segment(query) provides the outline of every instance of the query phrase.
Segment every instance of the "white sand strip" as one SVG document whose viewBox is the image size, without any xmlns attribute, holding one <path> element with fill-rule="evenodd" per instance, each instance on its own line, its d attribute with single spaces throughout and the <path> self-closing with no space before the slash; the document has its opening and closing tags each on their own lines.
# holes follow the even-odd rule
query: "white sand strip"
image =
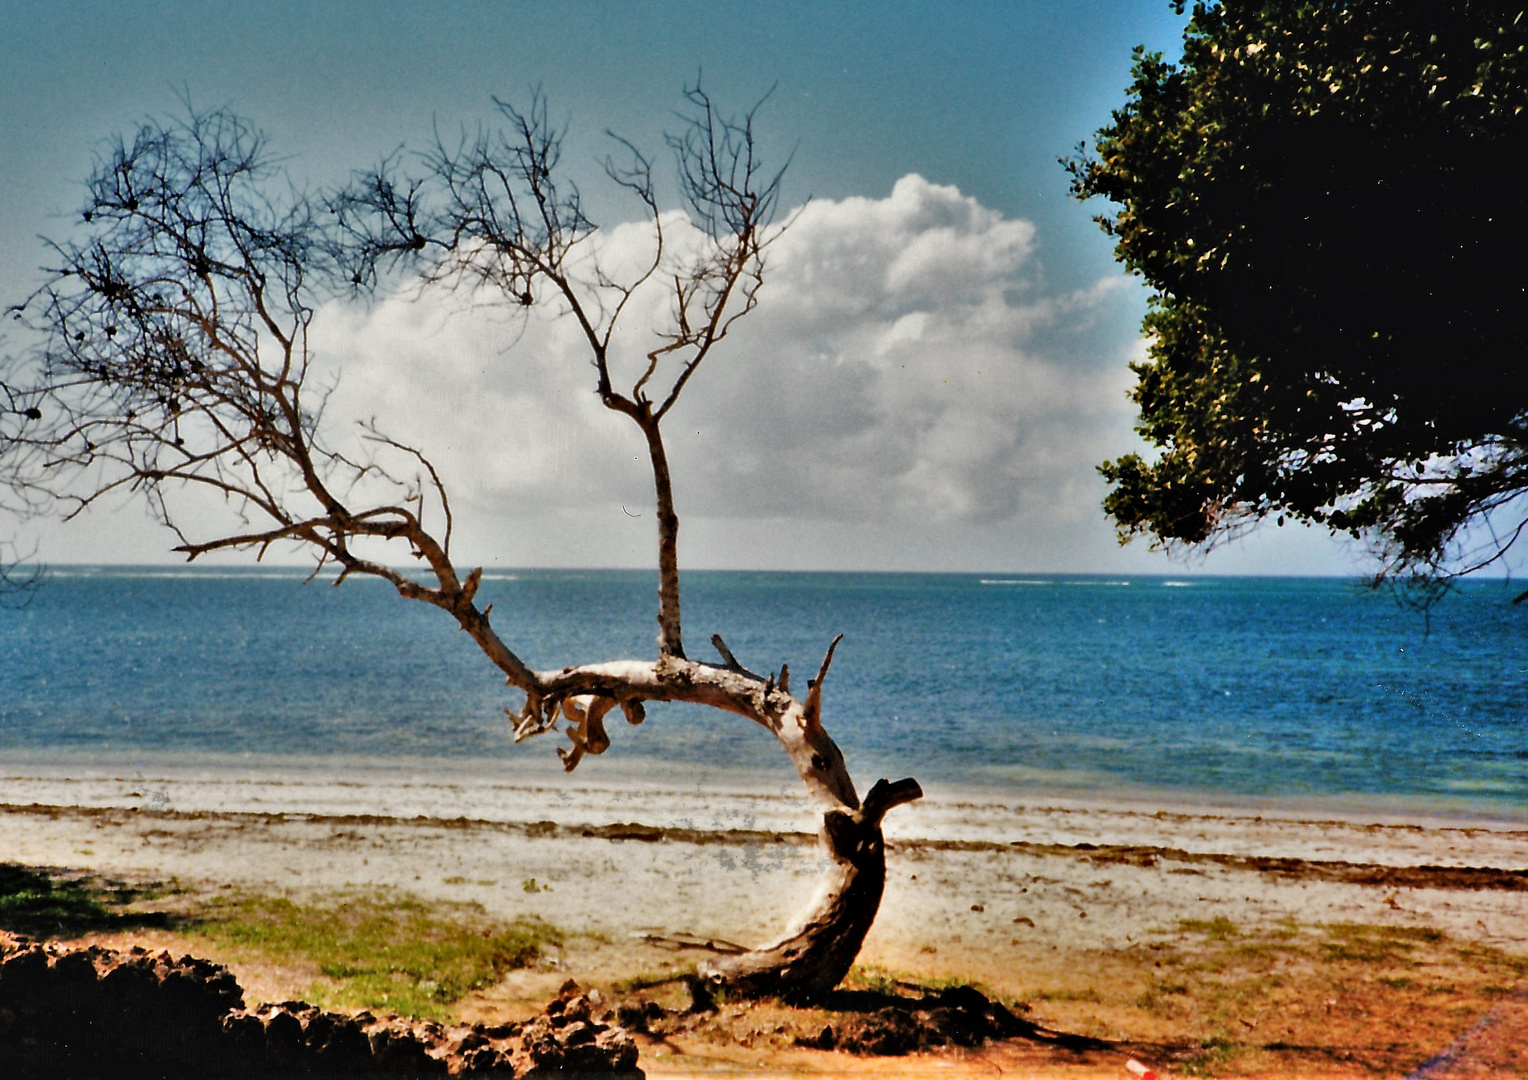
<svg viewBox="0 0 1528 1080">
<path fill-rule="evenodd" d="M 540 755 L 511 763 L 493 761 L 186 758 L 108 762 L 0 758 L 0 803 L 224 813 L 303 814 L 524 823 L 547 821 L 566 826 L 634 822 L 663 828 L 814 832 L 819 821 L 797 782 L 710 769 L 653 771 L 599 761 L 569 777 Z M 1189 803 L 1183 799 L 1103 799 L 998 789 L 958 789 L 929 785 L 926 798 L 888 817 L 888 839 L 1075 845 L 1086 844 L 1176 848 L 1195 853 L 1340 861 L 1391 866 L 1528 868 L 1528 823 L 1443 817 L 1423 807 L 1409 814 L 1392 806 L 1383 813 L 1265 803 Z"/>
</svg>

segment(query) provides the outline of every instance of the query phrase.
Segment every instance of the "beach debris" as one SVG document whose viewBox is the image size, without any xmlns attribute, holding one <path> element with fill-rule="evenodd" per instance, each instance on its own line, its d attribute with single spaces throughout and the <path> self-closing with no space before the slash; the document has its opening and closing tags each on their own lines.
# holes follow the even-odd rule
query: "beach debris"
<svg viewBox="0 0 1528 1080">
<path fill-rule="evenodd" d="M 748 951 L 747 947 L 712 936 L 681 932 L 666 935 L 647 931 L 636 931 L 630 935 L 633 939 L 668 951 L 697 950 L 712 952 L 727 955 L 738 955 Z"/>
<path fill-rule="evenodd" d="M 569 979 L 541 1015 L 519 1024 L 450 1026 L 402 1017 L 328 1012 L 306 1002 L 290 1001 L 246 1008 L 240 985 L 226 968 L 203 959 L 148 952 L 139 946 L 127 951 L 38 943 L 0 931 L 0 1075 L 18 1080 L 87 1075 L 100 1078 L 334 1075 L 361 1077 L 464 1077 L 535 1078 L 595 1075 L 640 1078 L 637 1046 L 626 1029 L 594 1014 L 605 1002 Z"/>
<path fill-rule="evenodd" d="M 875 1056 L 899 1056 L 946 1046 L 977 1047 L 990 1041 L 1036 1035 L 1036 1026 L 970 986 L 956 986 L 910 998 L 886 994 L 875 1008 L 844 1012 L 834 1025 L 824 1026 L 819 1033 L 794 1040 L 797 1046 Z"/>
<path fill-rule="evenodd" d="M 685 1012 L 691 1015 L 697 1014 L 714 1013 L 718 1011 L 718 1005 L 714 994 L 704 978 L 693 976 L 685 979 L 686 987 L 690 995 L 690 1003 Z"/>
<path fill-rule="evenodd" d="M 1127 1071 L 1140 1080 L 1158 1080 L 1158 1074 L 1135 1058 L 1129 1058 L 1125 1066 Z"/>
</svg>

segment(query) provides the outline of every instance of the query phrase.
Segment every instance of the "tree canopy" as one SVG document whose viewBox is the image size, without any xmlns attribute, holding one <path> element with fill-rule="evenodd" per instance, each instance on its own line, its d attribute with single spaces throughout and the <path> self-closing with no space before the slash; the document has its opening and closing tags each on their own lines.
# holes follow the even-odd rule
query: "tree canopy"
<svg viewBox="0 0 1528 1080">
<path fill-rule="evenodd" d="M 1434 585 L 1501 558 L 1525 528 L 1528 481 L 1528 263 L 1528 219 L 1515 195 L 1528 168 L 1528 22 L 1521 5 L 1453 0 L 1422 5 L 1373 0 L 1227 0 L 1194 5 L 1178 64 L 1137 48 L 1128 100 L 1086 150 L 1067 162 L 1076 198 L 1104 197 L 1118 206 L 1098 222 L 1117 241 L 1116 256 L 1154 290 L 1145 324 L 1150 354 L 1136 367 L 1140 433 L 1158 450 L 1150 459 L 1131 453 L 1100 466 L 1112 486 L 1104 502 L 1124 541 L 1143 534 L 1159 544 L 1209 547 L 1271 516 L 1315 523 L 1371 542 L 1380 558 L 1380 575 Z"/>
</svg>

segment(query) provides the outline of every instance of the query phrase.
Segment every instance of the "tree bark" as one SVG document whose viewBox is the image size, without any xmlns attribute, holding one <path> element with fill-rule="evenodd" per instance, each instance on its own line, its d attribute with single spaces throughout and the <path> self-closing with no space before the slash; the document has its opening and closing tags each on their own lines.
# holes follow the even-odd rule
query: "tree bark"
<svg viewBox="0 0 1528 1080">
<path fill-rule="evenodd" d="M 674 507 L 669 467 L 658 420 L 650 415 L 650 409 L 644 409 L 638 421 L 646 438 L 655 484 L 655 501 L 658 531 L 659 601 L 658 621 L 659 625 L 658 643 L 660 655 L 683 658 L 685 654 L 682 641 L 677 543 L 679 520 Z"/>
<path fill-rule="evenodd" d="M 619 704 L 632 724 L 641 722 L 642 712 L 632 706 L 645 700 L 685 701 L 723 709 L 759 722 L 776 736 L 801 777 L 810 797 L 825 809 L 820 835 L 829 866 L 824 882 L 807 909 L 778 941 L 701 968 L 700 975 L 714 984 L 750 996 L 776 996 L 793 1000 L 812 1000 L 832 990 L 847 974 L 877 913 L 886 878 L 881 820 L 889 809 L 922 797 L 916 780 L 877 781 L 861 804 L 841 752 L 820 723 L 821 686 L 833 653 L 831 648 L 803 703 L 774 681 L 741 669 L 726 651 L 729 666 L 721 667 L 670 656 L 654 661 L 620 661 L 539 673 L 541 717 L 523 717 L 527 735 L 546 728 L 544 720 L 560 708 L 569 725 L 574 751 L 563 756 L 570 770 L 585 753 L 601 753 L 609 744 L 600 719 Z"/>
<path fill-rule="evenodd" d="M 879 823 L 887 809 L 921 797 L 921 789 L 914 779 L 905 779 L 892 784 L 882 779 L 870 790 L 860 811 L 837 809 L 826 811 L 820 836 L 833 866 L 810 906 L 778 941 L 720 962 L 701 964 L 701 977 L 747 996 L 774 996 L 796 1001 L 813 1001 L 832 991 L 848 973 L 878 912 L 885 881 L 884 841 Z"/>
</svg>

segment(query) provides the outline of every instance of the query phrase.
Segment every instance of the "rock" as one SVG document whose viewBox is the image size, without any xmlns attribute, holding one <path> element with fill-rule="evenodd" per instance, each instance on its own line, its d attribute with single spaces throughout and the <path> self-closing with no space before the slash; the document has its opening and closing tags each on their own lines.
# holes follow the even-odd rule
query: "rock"
<svg viewBox="0 0 1528 1080">
<path fill-rule="evenodd" d="M 47 978 L 48 958 L 41 946 L 27 943 L 8 955 L 0 965 L 0 995 L 7 999 L 13 1000 L 36 995 Z"/>
<path fill-rule="evenodd" d="M 832 1025 L 825 1025 L 817 1035 L 809 1037 L 799 1037 L 794 1040 L 795 1045 L 812 1049 L 829 1050 L 834 1049 L 837 1043 L 837 1036 Z"/>
<path fill-rule="evenodd" d="M 367 1034 L 373 1067 L 383 1073 L 396 1073 L 410 1076 L 443 1075 L 449 1070 L 445 1062 L 428 1054 L 428 1046 L 411 1030 L 400 1024 L 390 1024 L 385 1019 L 370 1027 Z"/>
<path fill-rule="evenodd" d="M 663 1007 L 655 1002 L 647 1001 L 640 1001 L 631 1003 L 623 1003 L 615 1009 L 613 1018 L 616 1024 L 628 1031 L 644 1033 L 649 1031 L 650 1022 L 662 1018 L 665 1014 Z"/>
<path fill-rule="evenodd" d="M 126 952 L 35 943 L 0 931 L 0 1075 L 9 1080 L 38 1080 L 61 1076 L 89 1076 L 105 1080 L 308 1075 L 387 1078 L 441 1076 L 524 1078 L 600 1074 L 639 1079 L 637 1047 L 627 1031 L 592 1019 L 603 999 L 569 980 L 541 1016 L 522 1024 L 456 1026 L 367 1013 L 351 1016 L 323 1011 L 305 1002 L 291 1001 L 245 1009 L 239 984 L 227 970 L 200 958 L 152 955 L 139 948 Z"/>
<path fill-rule="evenodd" d="M 264 1019 L 265 1043 L 269 1060 L 277 1064 L 295 1064 L 303 1054 L 303 1035 L 301 1021 L 289 1011 L 279 1010 Z"/>
</svg>

